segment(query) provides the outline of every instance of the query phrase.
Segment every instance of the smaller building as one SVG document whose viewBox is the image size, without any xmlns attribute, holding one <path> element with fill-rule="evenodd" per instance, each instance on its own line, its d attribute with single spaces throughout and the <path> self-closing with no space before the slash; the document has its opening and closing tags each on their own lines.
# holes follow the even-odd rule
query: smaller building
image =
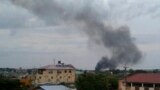
<svg viewBox="0 0 160 90">
<path fill-rule="evenodd" d="M 120 80 L 119 83 L 119 90 L 160 90 L 160 73 L 139 73 L 137 74 L 131 75 L 126 77 L 126 79 Z"/>
<path fill-rule="evenodd" d="M 62 64 L 64 63 L 60 63 L 56 65 L 49 65 L 42 67 L 38 69 L 35 75 L 35 78 L 34 83 L 37 84 L 49 84 L 47 83 L 51 84 L 55 84 L 66 83 L 74 83 L 75 81 L 75 68 L 71 65 L 70 64 L 68 65 Z"/>
<path fill-rule="evenodd" d="M 32 84 L 33 77 L 30 75 L 23 75 L 25 76 L 21 76 L 20 81 L 20 83 L 24 86 L 30 87 Z"/>
</svg>

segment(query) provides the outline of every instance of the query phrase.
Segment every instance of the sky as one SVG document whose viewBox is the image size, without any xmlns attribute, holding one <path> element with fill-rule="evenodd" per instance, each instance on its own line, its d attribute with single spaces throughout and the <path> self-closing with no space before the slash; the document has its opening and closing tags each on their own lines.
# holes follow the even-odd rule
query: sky
<svg viewBox="0 0 160 90">
<path fill-rule="evenodd" d="M 160 68 L 160 30 L 160 0 L 81 0 L 77 1 L 73 0 L 0 0 L 0 63 L 0 67 L 7 67 L 20 68 L 18 67 L 26 68 L 30 68 L 39 67 L 50 64 L 54 64 L 54 60 L 57 61 L 61 60 L 63 62 L 67 64 L 71 64 L 80 69 L 94 69 L 97 63 L 108 51 L 103 47 L 93 43 L 91 39 L 92 39 L 85 30 L 85 23 L 78 17 L 84 17 L 83 12 L 87 13 L 87 18 L 82 18 L 88 20 L 95 18 L 93 20 L 102 21 L 106 25 L 110 25 L 114 28 L 117 28 L 121 26 L 128 26 L 129 30 L 134 42 L 142 53 L 143 56 L 140 61 L 136 64 L 132 65 L 128 65 L 129 68 L 140 69 L 153 69 Z M 123 67 L 123 65 L 120 65 L 119 68 Z"/>
</svg>

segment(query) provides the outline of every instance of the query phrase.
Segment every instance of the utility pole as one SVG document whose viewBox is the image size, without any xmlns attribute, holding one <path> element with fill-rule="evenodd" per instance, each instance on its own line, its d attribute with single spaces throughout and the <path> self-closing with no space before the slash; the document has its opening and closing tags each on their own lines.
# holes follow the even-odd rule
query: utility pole
<svg viewBox="0 0 160 90">
<path fill-rule="evenodd" d="M 125 86 L 125 90 L 127 90 L 127 68 L 128 68 L 125 63 L 124 70 L 124 80 Z"/>
</svg>

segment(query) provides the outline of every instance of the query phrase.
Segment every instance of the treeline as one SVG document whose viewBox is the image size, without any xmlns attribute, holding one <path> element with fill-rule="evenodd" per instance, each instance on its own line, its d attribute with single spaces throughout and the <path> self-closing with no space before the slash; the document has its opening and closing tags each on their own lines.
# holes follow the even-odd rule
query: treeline
<svg viewBox="0 0 160 90">
<path fill-rule="evenodd" d="M 118 77 L 117 77 L 113 75 L 100 74 L 90 73 L 85 73 L 79 76 L 78 77 L 75 84 L 76 84 L 76 86 L 77 90 L 117 90 L 118 86 Z"/>
<path fill-rule="evenodd" d="M 0 75 L 0 90 L 27 90 L 27 87 L 22 86 L 19 80 L 18 79 L 14 79 L 6 77 L 2 75 Z"/>
</svg>

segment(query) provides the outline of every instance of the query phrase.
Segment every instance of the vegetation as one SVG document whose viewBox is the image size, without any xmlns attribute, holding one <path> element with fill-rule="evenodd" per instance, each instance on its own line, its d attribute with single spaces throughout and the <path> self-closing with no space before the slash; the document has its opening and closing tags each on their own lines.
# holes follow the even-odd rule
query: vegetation
<svg viewBox="0 0 160 90">
<path fill-rule="evenodd" d="M 76 82 L 76 86 L 77 90 L 116 90 L 118 87 L 118 80 L 115 76 L 111 75 L 107 76 L 106 74 L 96 74 L 86 73 L 81 75 L 77 78 Z"/>
<path fill-rule="evenodd" d="M 18 81 L 20 80 L 8 78 L 1 75 L 0 76 L 0 90 L 28 90 L 24 87 L 20 85 L 22 84 Z"/>
</svg>

